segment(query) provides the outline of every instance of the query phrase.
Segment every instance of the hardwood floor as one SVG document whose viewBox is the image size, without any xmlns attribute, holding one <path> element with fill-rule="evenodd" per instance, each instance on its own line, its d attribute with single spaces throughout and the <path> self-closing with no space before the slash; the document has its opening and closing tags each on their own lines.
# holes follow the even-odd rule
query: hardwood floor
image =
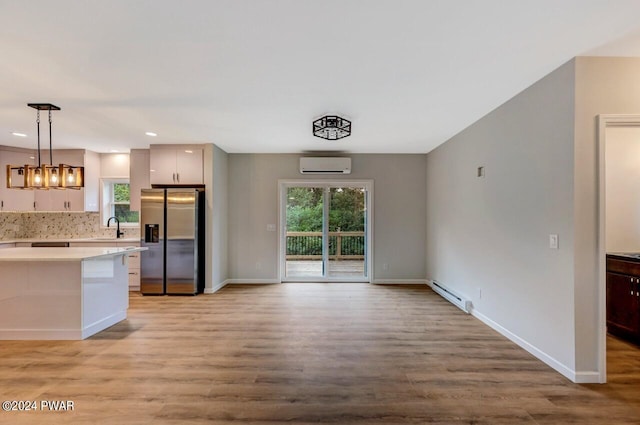
<svg viewBox="0 0 640 425">
<path fill-rule="evenodd" d="M 226 287 L 216 294 L 193 297 L 149 297 L 132 295 L 128 320 L 84 341 L 0 341 L 0 400 L 73 400 L 75 410 L 64 412 L 0 412 L 1 424 L 231 424 L 319 423 L 350 424 L 640 424 L 640 350 L 611 338 L 608 385 L 575 385 L 471 316 L 467 316 L 423 286 L 384 286 L 361 284 L 285 284 Z"/>
</svg>

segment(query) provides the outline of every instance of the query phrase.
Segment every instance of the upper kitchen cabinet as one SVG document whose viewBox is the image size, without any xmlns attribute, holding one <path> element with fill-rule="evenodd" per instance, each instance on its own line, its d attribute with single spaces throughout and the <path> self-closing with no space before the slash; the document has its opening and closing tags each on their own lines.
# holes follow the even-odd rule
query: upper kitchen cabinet
<svg viewBox="0 0 640 425">
<path fill-rule="evenodd" d="M 0 211 L 33 211 L 34 192 L 30 190 L 7 189 L 7 165 L 34 165 L 34 154 L 32 150 L 0 146 L 0 160 L 2 180 L 0 183 Z"/>
<path fill-rule="evenodd" d="M 53 150 L 53 164 L 59 164 L 59 163 L 76 166 L 84 166 L 84 188 L 77 190 L 70 189 L 60 190 L 53 189 L 47 190 L 35 190 L 34 206 L 36 211 L 99 211 L 99 192 L 100 158 L 98 153 L 84 150 L 71 149 L 69 150 Z M 49 160 L 49 155 L 48 151 L 43 151 L 42 157 L 48 164 Z"/>
<path fill-rule="evenodd" d="M 203 184 L 203 147 L 200 145 L 152 145 L 150 149 L 150 184 L 178 184 L 182 185 L 199 184 Z"/>
</svg>

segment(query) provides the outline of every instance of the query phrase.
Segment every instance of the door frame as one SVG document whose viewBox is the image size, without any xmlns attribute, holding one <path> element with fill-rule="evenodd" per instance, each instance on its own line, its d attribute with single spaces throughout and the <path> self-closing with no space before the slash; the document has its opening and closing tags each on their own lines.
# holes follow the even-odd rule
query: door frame
<svg viewBox="0 0 640 425">
<path fill-rule="evenodd" d="M 278 250 L 279 255 L 278 268 L 278 278 L 281 283 L 288 282 L 348 282 L 371 283 L 373 280 L 372 272 L 373 274 L 373 217 L 374 181 L 370 179 L 349 180 L 337 179 L 332 179 L 312 180 L 308 179 L 296 180 L 289 179 L 285 180 L 278 180 L 278 207 L 279 227 Z M 365 202 L 366 213 L 365 218 L 365 222 L 366 256 L 365 254 L 366 277 L 350 278 L 315 277 L 290 279 L 286 277 L 286 205 L 287 199 L 285 190 L 289 187 L 321 187 L 325 188 L 340 187 L 352 187 L 355 186 L 363 186 L 367 191 Z M 324 206 L 325 215 L 329 206 L 328 204 Z"/>
<path fill-rule="evenodd" d="M 598 175 L 598 236 L 597 240 L 598 258 L 598 328 L 599 332 L 598 345 L 599 383 L 607 383 L 606 337 L 607 333 L 606 326 L 606 178 L 606 172 L 605 168 L 606 160 L 606 129 L 613 127 L 640 127 L 640 115 L 624 114 L 600 114 L 598 117 L 598 127 L 597 131 L 598 143 L 597 163 Z"/>
</svg>

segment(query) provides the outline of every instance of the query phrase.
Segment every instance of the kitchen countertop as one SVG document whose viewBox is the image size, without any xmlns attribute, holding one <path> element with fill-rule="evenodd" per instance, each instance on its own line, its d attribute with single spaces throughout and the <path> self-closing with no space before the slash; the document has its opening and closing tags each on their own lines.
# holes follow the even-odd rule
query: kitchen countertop
<svg viewBox="0 0 640 425">
<path fill-rule="evenodd" d="M 630 260 L 639 261 L 640 263 L 640 253 L 636 253 L 618 252 L 611 252 L 606 254 L 608 255 L 607 256 L 621 257 L 626 260 Z"/>
<path fill-rule="evenodd" d="M 141 241 L 139 237 L 118 238 L 112 237 L 93 237 L 91 238 L 49 238 L 45 239 L 41 238 L 28 238 L 14 239 L 0 240 L 0 244 L 15 243 L 49 242 L 93 242 L 97 243 L 102 242 L 114 242 L 133 243 Z"/>
<path fill-rule="evenodd" d="M 22 248 L 7 248 L 0 250 L 0 261 L 80 261 L 88 259 L 125 254 L 147 250 L 147 248 L 134 247 L 118 248 L 91 247 L 73 248 L 64 247 L 62 248 L 33 248 L 26 247 Z"/>
</svg>

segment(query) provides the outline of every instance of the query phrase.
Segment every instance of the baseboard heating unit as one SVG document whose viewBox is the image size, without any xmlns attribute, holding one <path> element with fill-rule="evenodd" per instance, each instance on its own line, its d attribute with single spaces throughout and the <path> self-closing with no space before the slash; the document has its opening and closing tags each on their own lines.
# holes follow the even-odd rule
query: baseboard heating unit
<svg viewBox="0 0 640 425">
<path fill-rule="evenodd" d="M 431 280 L 431 286 L 434 291 L 447 300 L 459 308 L 466 313 L 469 314 L 471 310 L 472 306 L 471 301 L 456 293 L 435 280 Z"/>
</svg>

